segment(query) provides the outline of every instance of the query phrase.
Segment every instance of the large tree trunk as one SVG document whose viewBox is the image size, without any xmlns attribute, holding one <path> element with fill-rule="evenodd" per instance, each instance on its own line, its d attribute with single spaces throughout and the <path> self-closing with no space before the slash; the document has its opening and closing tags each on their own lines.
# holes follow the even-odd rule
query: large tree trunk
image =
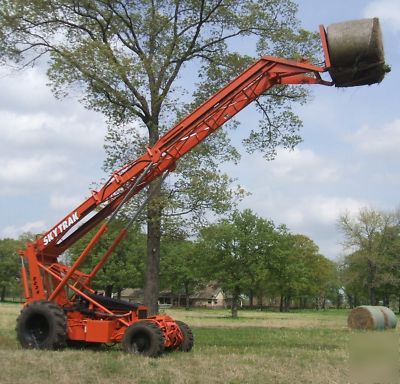
<svg viewBox="0 0 400 384">
<path fill-rule="evenodd" d="M 180 307 L 181 307 L 181 295 L 182 294 L 178 293 L 177 306 Z M 173 301 L 174 301 L 172 297 L 172 304 L 174 304 Z"/>
<path fill-rule="evenodd" d="M 338 292 L 337 294 L 336 309 L 340 309 L 342 305 L 342 301 L 343 299 L 342 295 Z"/>
<path fill-rule="evenodd" d="M 369 296 L 370 301 L 370 305 L 374 306 L 377 305 L 376 292 L 376 290 L 374 286 L 375 280 L 376 271 L 376 267 L 374 263 L 368 259 L 367 261 L 368 271 L 368 276 L 367 276 Z"/>
<path fill-rule="evenodd" d="M 189 292 L 189 284 L 187 283 L 184 284 L 185 292 L 185 309 L 188 310 L 190 309 Z"/>
<path fill-rule="evenodd" d="M 374 306 L 377 305 L 376 292 L 375 288 L 373 287 L 371 287 L 370 290 L 370 305 Z"/>
<path fill-rule="evenodd" d="M 279 311 L 282 312 L 284 311 L 284 297 L 282 294 L 280 297 L 280 302 Z"/>
<path fill-rule="evenodd" d="M 111 297 L 112 295 L 113 286 L 111 283 L 109 286 L 108 284 L 105 288 L 105 296 L 107 297 Z"/>
<path fill-rule="evenodd" d="M 232 302 L 231 309 L 232 318 L 237 318 L 238 316 L 238 306 L 240 291 L 239 287 L 235 287 L 234 291 L 233 292 Z"/>
<path fill-rule="evenodd" d="M 162 182 L 159 178 L 150 184 L 147 195 L 151 195 L 147 209 L 147 255 L 146 274 L 144 290 L 144 302 L 148 309 L 149 316 L 158 314 L 159 282 L 160 258 L 161 228 L 162 205 L 160 199 Z M 158 119 L 159 111 L 152 110 L 152 119 L 146 123 L 149 134 L 149 146 L 151 147 L 156 143 L 159 138 L 159 123 Z"/>
<path fill-rule="evenodd" d="M 285 312 L 289 312 L 291 299 L 291 298 L 290 294 L 289 296 L 286 296 L 284 302 L 284 310 Z"/>
<path fill-rule="evenodd" d="M 1 288 L 0 301 L 3 302 L 5 301 L 6 290 L 6 286 L 4 284 Z"/>
<path fill-rule="evenodd" d="M 253 290 L 250 290 L 249 295 L 249 305 L 250 309 L 253 309 L 254 305 L 254 294 Z"/>
<path fill-rule="evenodd" d="M 161 234 L 161 214 L 162 208 L 159 199 L 161 191 L 161 180 L 159 179 L 152 182 L 149 189 L 149 193 L 153 196 L 148 204 L 147 215 L 147 266 L 144 293 L 144 301 L 148 308 L 149 316 L 156 315 L 158 311 L 159 283 L 160 250 Z"/>
<path fill-rule="evenodd" d="M 262 311 L 264 305 L 263 300 L 263 293 L 260 293 L 257 297 L 258 302 L 257 305 Z"/>
<path fill-rule="evenodd" d="M 347 293 L 346 293 L 347 295 L 347 299 L 350 307 L 352 310 L 355 306 L 355 304 L 354 295 Z"/>
</svg>

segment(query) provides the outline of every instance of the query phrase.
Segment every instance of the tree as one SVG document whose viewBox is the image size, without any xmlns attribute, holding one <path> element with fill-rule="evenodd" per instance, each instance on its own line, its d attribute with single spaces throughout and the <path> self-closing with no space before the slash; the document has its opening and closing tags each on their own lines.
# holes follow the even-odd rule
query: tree
<svg viewBox="0 0 400 384">
<path fill-rule="evenodd" d="M 166 239 L 162 242 L 161 253 L 160 283 L 162 287 L 169 288 L 180 296 L 182 292 L 185 299 L 185 304 L 187 310 L 190 306 L 189 296 L 204 282 L 204 276 L 201 276 L 198 266 L 201 261 L 202 253 L 198 246 L 193 242 L 186 239 Z"/>
<path fill-rule="evenodd" d="M 22 67 L 47 60 L 49 77 L 55 96 L 64 97 L 69 91 L 78 89 L 86 107 L 105 113 L 111 124 L 126 127 L 139 133 L 144 128 L 147 145 L 152 146 L 169 123 L 176 120 L 179 95 L 177 81 L 185 68 L 197 68 L 199 84 L 195 93 L 197 103 L 248 65 L 252 58 L 234 51 L 230 42 L 236 38 L 256 45 L 258 54 L 266 53 L 289 57 L 313 56 L 315 49 L 315 37 L 300 28 L 296 16 L 297 7 L 292 0 L 235 1 L 231 0 L 145 0 L 138 2 L 123 0 L 52 0 L 44 1 L 6 0 L 0 5 L 0 53 L 3 60 L 17 63 Z M 305 102 L 306 91 L 300 87 L 275 87 L 259 100 L 258 107 L 266 117 L 257 129 L 253 129 L 245 141 L 250 151 L 261 150 L 268 157 L 274 156 L 277 145 L 292 149 L 300 140 L 298 132 L 301 122 L 291 109 L 292 102 Z M 162 213 L 164 206 L 161 197 L 161 180 L 155 180 L 147 192 L 153 195 L 147 210 L 147 263 L 145 299 L 151 313 L 157 312 L 158 282 Z"/>
<path fill-rule="evenodd" d="M 332 291 L 337 292 L 338 288 L 336 269 L 335 264 L 319 253 L 319 248 L 311 239 L 304 235 L 289 233 L 286 227 L 282 226 L 280 230 L 278 243 L 275 252 L 271 253 L 267 261 L 267 267 L 269 271 L 268 282 L 265 288 L 269 294 L 280 296 L 280 311 L 288 311 L 291 301 L 296 298 L 305 300 L 309 298 L 314 299 L 316 308 L 325 308 L 326 298 L 332 295 Z"/>
<path fill-rule="evenodd" d="M 5 301 L 6 295 L 8 291 L 13 290 L 19 290 L 20 274 L 20 268 L 18 255 L 17 251 L 21 248 L 21 242 L 17 240 L 7 238 L 0 240 L 0 301 Z"/>
<path fill-rule="evenodd" d="M 337 264 L 318 253 L 317 253 L 308 258 L 307 268 L 310 272 L 308 278 L 308 286 L 305 291 L 305 295 L 315 298 L 315 309 L 326 309 L 327 300 L 328 300 L 340 307 L 340 284 L 337 266 Z"/>
<path fill-rule="evenodd" d="M 200 235 L 200 247 L 203 251 L 202 265 L 204 274 L 210 279 L 215 279 L 220 284 L 224 291 L 232 295 L 232 317 L 237 317 L 238 305 L 240 295 L 247 292 L 251 289 L 257 287 L 258 279 L 265 274 L 265 259 L 275 246 L 277 234 L 273 222 L 265 220 L 255 215 L 251 210 L 247 209 L 242 212 L 235 211 L 229 220 L 224 219 L 203 229 Z"/>
<path fill-rule="evenodd" d="M 125 239 L 120 243 L 100 270 L 93 281 L 93 287 L 97 289 L 105 290 L 106 296 L 111 296 L 115 291 L 119 296 L 123 288 L 141 286 L 144 279 L 144 267 L 145 239 L 144 234 L 136 227 L 130 229 Z M 107 250 L 113 240 L 126 223 L 121 217 L 111 223 L 107 232 L 95 246 L 86 260 L 82 267 L 83 271 L 89 273 L 93 267 L 97 263 Z M 72 246 L 69 251 L 69 255 L 72 260 L 76 260 L 85 247 L 88 239 L 94 234 L 90 233 Z"/>
<path fill-rule="evenodd" d="M 373 209 L 363 208 L 354 219 L 347 214 L 340 217 L 339 226 L 345 237 L 345 248 L 351 252 L 344 259 L 344 276 L 347 291 L 355 305 L 366 296 L 371 305 L 377 305 L 379 296 L 388 304 L 388 294 L 398 294 L 399 275 L 398 270 L 399 263 L 398 252 L 400 246 L 398 237 L 400 230 L 398 215 L 394 213 L 384 213 Z"/>
<path fill-rule="evenodd" d="M 400 295 L 399 293 L 400 279 L 400 225 L 398 211 L 393 214 L 394 223 L 388 228 L 386 230 L 382 236 L 382 243 L 384 243 L 384 256 L 382 259 L 380 272 L 378 276 L 379 287 L 377 291 L 378 294 L 382 299 L 384 305 L 389 306 L 390 295 L 397 298 L 400 312 Z"/>
<path fill-rule="evenodd" d="M 304 261 L 296 248 L 296 237 L 289 233 L 286 227 L 282 226 L 279 235 L 278 245 L 274 253 L 268 258 L 266 266 L 270 272 L 267 286 L 267 290 L 271 296 L 280 296 L 280 312 L 288 311 L 291 299 L 302 290 L 304 290 L 308 280 L 305 269 Z"/>
</svg>

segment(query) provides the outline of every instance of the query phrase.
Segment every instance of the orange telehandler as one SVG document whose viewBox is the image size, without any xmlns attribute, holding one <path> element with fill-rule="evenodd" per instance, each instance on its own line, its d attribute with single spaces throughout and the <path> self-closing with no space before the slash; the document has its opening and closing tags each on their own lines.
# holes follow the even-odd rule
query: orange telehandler
<svg viewBox="0 0 400 384">
<path fill-rule="evenodd" d="M 294 61 L 268 56 L 262 57 L 171 129 L 140 157 L 115 171 L 105 184 L 49 230 L 30 243 L 20 253 L 22 265 L 21 276 L 26 301 L 17 322 L 17 338 L 24 348 L 58 349 L 70 344 L 86 345 L 122 342 L 124 351 L 156 357 L 168 350 L 190 351 L 193 345 L 193 335 L 189 326 L 168 316 L 148 316 L 146 306 L 98 295 L 90 284 L 107 259 L 126 235 L 129 227 L 138 214 L 120 232 L 90 273 L 83 273 L 78 269 L 96 243 L 107 230 L 110 223 L 124 204 L 158 177 L 164 177 L 174 170 L 176 161 L 274 85 L 305 84 L 335 85 L 341 87 L 376 83 L 382 80 L 385 72 L 382 43 L 378 19 L 367 19 L 359 21 L 335 24 L 327 28 L 319 27 L 325 59 L 325 66 L 317 66 L 306 60 Z M 69 267 L 60 262 L 59 257 L 73 244 L 89 231 L 98 225 L 99 229 L 73 264 Z M 330 72 L 332 81 L 323 80 L 320 75 L 324 72 Z"/>
</svg>

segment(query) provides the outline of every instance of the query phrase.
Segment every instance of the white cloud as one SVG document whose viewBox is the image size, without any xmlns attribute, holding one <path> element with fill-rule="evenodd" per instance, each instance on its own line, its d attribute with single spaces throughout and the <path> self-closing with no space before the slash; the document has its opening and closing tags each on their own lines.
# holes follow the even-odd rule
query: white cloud
<svg viewBox="0 0 400 384">
<path fill-rule="evenodd" d="M 365 7 L 364 14 L 365 17 L 378 17 L 386 22 L 394 31 L 399 32 L 400 30 L 400 0 L 374 0 Z"/>
<path fill-rule="evenodd" d="M 326 185 L 335 183 L 342 177 L 341 173 L 335 161 L 320 156 L 310 149 L 299 149 L 297 148 L 292 151 L 284 150 L 279 150 L 275 160 L 268 162 L 259 154 L 244 155 L 238 167 L 231 164 L 227 165 L 226 169 L 228 174 L 236 174 L 241 184 L 248 185 L 253 185 L 252 191 L 258 190 L 264 191 L 269 185 L 268 180 L 273 180 L 274 184 L 295 186 L 302 185 Z M 251 180 L 245 180 L 250 177 L 255 178 Z"/>
<path fill-rule="evenodd" d="M 0 131 L 0 196 L 29 195 L 37 191 L 49 198 L 48 191 L 76 195 L 81 189 L 83 194 L 89 184 L 98 179 L 104 155 L 103 145 L 106 126 L 104 118 L 101 114 L 84 109 L 78 102 L 70 99 L 61 101 L 55 99 L 46 85 L 46 76 L 43 70 L 36 68 L 29 69 L 25 71 L 9 73 L 4 68 L 0 68 Z"/>
<path fill-rule="evenodd" d="M 59 195 L 52 195 L 50 198 L 50 207 L 56 210 L 61 210 L 66 212 L 73 209 L 75 207 L 81 202 L 83 201 L 83 200 L 82 196 L 77 196 L 63 195 L 57 194 Z"/>
<path fill-rule="evenodd" d="M 340 216 L 345 213 L 355 215 L 364 207 L 368 204 L 364 201 L 349 197 L 326 196 L 319 194 L 306 193 L 292 194 L 275 190 L 270 192 L 270 194 L 261 199 L 259 194 L 250 195 L 242 204 L 244 208 L 251 208 L 261 216 L 267 218 L 272 218 L 276 224 L 286 224 L 292 233 L 301 233 L 306 235 L 317 242 L 325 256 L 336 259 L 339 255 L 341 236 L 337 226 L 337 222 Z"/>
<path fill-rule="evenodd" d="M 337 221 L 340 215 L 347 212 L 351 215 L 355 215 L 361 208 L 365 206 L 365 203 L 352 198 L 331 197 L 321 196 L 314 196 L 310 197 L 306 197 L 300 205 L 302 213 L 307 217 L 309 221 L 326 225 L 334 225 Z"/>
<path fill-rule="evenodd" d="M 53 116 L 44 112 L 40 112 L 29 114 L 18 114 L 14 112 L 6 111 L 0 111 L 0 130 L 2 141 L 0 145 L 3 151 L 12 148 L 19 149 L 23 148 L 32 152 L 37 152 L 43 149 L 47 151 L 54 151 L 63 148 L 63 150 L 76 151 L 83 148 L 86 150 L 98 150 L 102 147 L 105 131 L 105 125 L 101 118 L 94 114 L 85 113 L 78 108 L 76 113 L 70 115 L 65 113 L 57 116 Z M 85 118 L 85 114 L 90 115 Z"/>
<path fill-rule="evenodd" d="M 74 106 L 70 103 L 65 103 L 61 102 L 55 98 L 47 84 L 48 80 L 44 69 L 39 67 L 29 68 L 22 70 L 14 70 L 7 67 L 0 67 L 0 79 L 2 92 L 0 94 L 0 110 L 5 111 L 12 111 L 18 113 L 34 113 L 38 111 L 44 111 L 49 114 L 57 115 L 65 109 L 73 110 Z"/>
<path fill-rule="evenodd" d="M 319 156 L 309 149 L 301 150 L 296 148 L 292 151 L 279 151 L 276 160 L 270 163 L 270 170 L 273 176 L 282 179 L 292 182 L 329 182 L 336 181 L 339 177 L 338 169 Z"/>
<path fill-rule="evenodd" d="M 400 138 L 400 119 L 397 119 L 381 127 L 371 127 L 366 125 L 362 127 L 352 135 L 348 137 L 351 142 L 353 142 L 358 149 L 366 153 L 375 154 L 380 154 L 386 156 L 399 156 Z"/>
<path fill-rule="evenodd" d="M 35 234 L 40 233 L 44 231 L 46 226 L 45 225 L 44 221 L 39 221 L 29 222 L 24 224 L 21 226 L 16 226 L 14 225 L 5 227 L 0 233 L 0 238 L 13 238 L 15 239 L 23 233 L 28 232 L 34 233 Z"/>
<path fill-rule="evenodd" d="M 66 160 L 63 156 L 50 156 L 46 155 L 29 158 L 0 158 L 0 183 L 2 187 L 0 194 L 9 193 L 13 191 L 18 191 L 27 193 L 31 192 L 31 188 L 44 185 L 49 185 L 62 182 L 66 178 L 66 174 L 62 167 Z"/>
<path fill-rule="evenodd" d="M 297 230 L 305 227 L 310 228 L 316 225 L 334 225 L 337 221 L 340 215 L 346 212 L 350 214 L 355 214 L 367 203 L 348 197 L 333 197 L 318 195 L 303 195 L 294 200 L 292 196 L 280 197 L 277 196 L 269 200 L 269 203 L 265 204 L 265 213 L 279 218 L 280 222 L 287 224 L 288 226 Z M 262 207 L 258 205 L 258 210 Z"/>
</svg>

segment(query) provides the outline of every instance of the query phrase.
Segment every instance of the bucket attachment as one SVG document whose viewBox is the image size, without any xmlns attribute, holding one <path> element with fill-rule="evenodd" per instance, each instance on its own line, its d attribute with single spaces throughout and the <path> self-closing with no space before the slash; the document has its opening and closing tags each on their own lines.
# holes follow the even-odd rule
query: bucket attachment
<svg viewBox="0 0 400 384">
<path fill-rule="evenodd" d="M 389 67 L 385 64 L 382 36 L 378 18 L 371 18 L 344 22 L 333 24 L 328 26 L 326 32 L 327 47 L 330 63 L 329 72 L 336 87 L 346 87 L 375 84 L 382 81 L 386 72 L 390 71 Z"/>
</svg>

